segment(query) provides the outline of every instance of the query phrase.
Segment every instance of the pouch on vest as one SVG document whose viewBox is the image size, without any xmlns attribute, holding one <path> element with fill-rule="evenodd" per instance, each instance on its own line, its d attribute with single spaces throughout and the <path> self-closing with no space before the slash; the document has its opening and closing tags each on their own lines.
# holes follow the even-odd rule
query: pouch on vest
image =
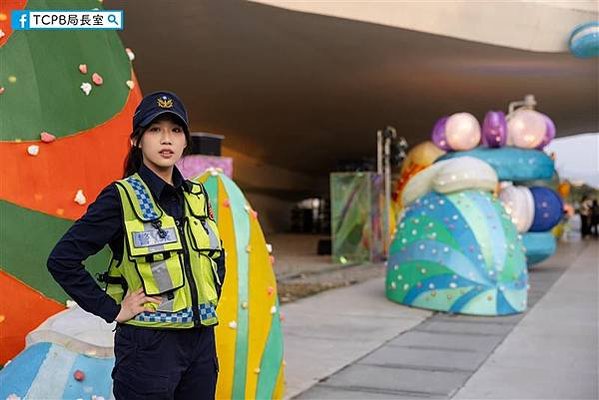
<svg viewBox="0 0 599 400">
<path fill-rule="evenodd" d="M 219 257 L 222 251 L 216 223 L 208 217 L 208 212 L 207 195 L 204 190 L 202 185 L 194 184 L 190 195 L 186 196 L 186 203 L 189 213 L 188 221 L 191 234 L 191 245 L 194 250 L 205 254 L 214 260 Z"/>
<path fill-rule="evenodd" d="M 216 273 L 216 262 L 209 257 L 202 254 L 200 257 L 201 259 L 201 263 L 200 274 L 204 285 L 203 289 L 207 300 L 216 306 L 218 303 L 219 295 L 218 290 L 216 285 L 221 286 L 221 284 Z"/>
</svg>

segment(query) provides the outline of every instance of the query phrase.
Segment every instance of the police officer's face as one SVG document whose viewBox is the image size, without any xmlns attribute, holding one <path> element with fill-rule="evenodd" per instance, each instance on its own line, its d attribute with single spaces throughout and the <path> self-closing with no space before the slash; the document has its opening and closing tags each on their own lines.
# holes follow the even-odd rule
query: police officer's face
<svg viewBox="0 0 599 400">
<path fill-rule="evenodd" d="M 142 151 L 144 163 L 152 169 L 162 171 L 171 169 L 181 157 L 186 145 L 186 138 L 184 130 L 175 120 L 168 118 L 153 121 L 147 128 L 138 144 Z"/>
</svg>

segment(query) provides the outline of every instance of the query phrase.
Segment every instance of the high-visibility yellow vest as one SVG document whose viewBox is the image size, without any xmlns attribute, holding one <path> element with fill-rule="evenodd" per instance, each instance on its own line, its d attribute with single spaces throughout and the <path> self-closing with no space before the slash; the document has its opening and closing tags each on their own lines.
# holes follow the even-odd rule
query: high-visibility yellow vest
<svg viewBox="0 0 599 400">
<path fill-rule="evenodd" d="M 188 328 L 200 325 L 208 326 L 217 324 L 216 306 L 218 301 L 217 286 L 222 284 L 219 279 L 215 260 L 222 251 L 216 223 L 209 217 L 206 191 L 202 184 L 188 181 L 192 188 L 191 192 L 184 191 L 184 219 L 178 221 L 166 214 L 154 200 L 149 189 L 137 173 L 116 183 L 122 204 L 125 229 L 123 255 L 120 260 L 113 259 L 107 273 L 107 293 L 120 304 L 126 290 L 133 291 L 143 286 L 146 295 L 161 297 L 161 304 L 146 303 L 155 311 L 141 313 L 125 323 L 137 326 L 160 328 Z"/>
</svg>

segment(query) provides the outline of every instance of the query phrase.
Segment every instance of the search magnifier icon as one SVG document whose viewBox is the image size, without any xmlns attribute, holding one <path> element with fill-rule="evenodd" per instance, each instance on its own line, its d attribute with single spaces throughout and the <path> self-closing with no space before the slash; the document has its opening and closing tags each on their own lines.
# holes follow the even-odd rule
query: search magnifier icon
<svg viewBox="0 0 599 400">
<path fill-rule="evenodd" d="M 116 20 L 116 15 L 112 14 L 109 14 L 107 18 L 108 22 L 112 23 L 116 25 L 118 25 L 117 18 Z"/>
</svg>

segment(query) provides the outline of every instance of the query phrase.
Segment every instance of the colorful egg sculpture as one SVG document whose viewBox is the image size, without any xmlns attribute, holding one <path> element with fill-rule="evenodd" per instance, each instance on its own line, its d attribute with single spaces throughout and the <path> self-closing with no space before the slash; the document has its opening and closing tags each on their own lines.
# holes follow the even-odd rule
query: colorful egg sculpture
<svg viewBox="0 0 599 400">
<path fill-rule="evenodd" d="M 489 111 L 485 116 L 482 128 L 482 143 L 486 146 L 492 148 L 496 148 L 505 146 L 507 139 L 507 124 L 505 114 L 501 111 Z"/>
<path fill-rule="evenodd" d="M 447 195 L 430 192 L 418 199 L 406 209 L 391 246 L 387 267 L 386 294 L 390 300 L 410 306 L 453 313 L 494 316 L 518 313 L 526 310 L 528 274 L 523 247 L 515 227 L 501 204 L 489 193 L 478 190 L 467 190 Z"/>
<path fill-rule="evenodd" d="M 529 266 L 540 263 L 553 255 L 556 251 L 557 246 L 555 237 L 552 232 L 527 232 L 522 235 L 522 241 L 525 248 L 526 259 Z"/>
<path fill-rule="evenodd" d="M 560 196 L 554 190 L 544 187 L 531 187 L 530 190 L 534 199 L 534 204 L 535 210 L 533 223 L 530 228 L 530 231 L 535 232 L 544 232 L 550 230 L 559 223 L 563 216 L 563 202 Z"/>
<path fill-rule="evenodd" d="M 499 194 L 499 197 L 504 207 L 511 218 L 519 233 L 523 233 L 528 231 L 533 223 L 535 212 L 535 204 L 533 196 L 529 188 L 524 186 L 508 186 L 501 190 Z"/>
<path fill-rule="evenodd" d="M 232 398 L 236 399 L 251 398 L 282 398 L 284 389 L 283 340 L 275 276 L 263 233 L 258 220 L 258 214 L 250 205 L 238 186 L 222 172 L 212 169 L 193 180 L 203 183 L 208 193 L 212 212 L 216 221 L 226 254 L 227 273 L 219 305 L 217 311 L 221 322 L 215 331 L 220 369 L 216 398 Z"/>
<path fill-rule="evenodd" d="M 495 170 L 500 181 L 506 181 L 519 182 L 535 180 L 547 180 L 552 179 L 555 170 L 554 161 L 546 154 L 542 151 L 534 149 L 526 149 L 511 147 L 505 147 L 494 149 L 483 147 L 478 147 L 469 151 L 455 152 L 450 152 L 438 158 L 437 162 L 444 160 L 462 157 L 473 157 L 481 159 L 491 165 Z"/>
<path fill-rule="evenodd" d="M 537 148 L 543 141 L 545 137 L 547 126 L 544 115 L 536 111 L 527 109 L 520 109 L 515 111 L 510 117 L 508 121 L 508 135 L 512 144 L 516 147 L 531 149 Z"/>
<path fill-rule="evenodd" d="M 106 185 L 122 176 L 122 163 L 128 151 L 132 117 L 142 95 L 129 58 L 117 32 L 108 30 L 80 32 L 61 30 L 39 34 L 27 31 L 9 31 L 10 17 L 0 21 L 0 28 L 5 34 L 0 40 L 1 80 L 6 90 L 0 96 L 0 156 L 3 166 L 0 176 L 0 255 L 0 293 L 11 301 L 0 302 L 0 366 L 23 350 L 27 333 L 51 316 L 64 309 L 68 297 L 45 268 L 50 251 L 67 229 L 85 213 L 87 207 Z M 6 16 L 25 10 L 49 10 L 71 6 L 72 2 L 49 2 L 41 0 L 2 0 L 0 4 L 0 14 Z M 106 248 L 86 261 L 86 267 L 92 275 L 104 272 L 110 260 L 110 252 Z M 103 86 L 94 86 L 88 97 L 79 90 L 80 84 L 91 79 L 92 71 L 104 76 Z M 103 8 L 98 0 L 82 0 L 75 3 L 78 9 Z M 77 67 L 82 61 L 91 67 L 85 76 Z M 6 84 L 6 79 L 13 74 L 15 82 Z M 28 152 L 31 145 L 35 150 L 33 158 Z M 132 89 L 126 85 L 127 80 L 135 83 Z"/>
</svg>

